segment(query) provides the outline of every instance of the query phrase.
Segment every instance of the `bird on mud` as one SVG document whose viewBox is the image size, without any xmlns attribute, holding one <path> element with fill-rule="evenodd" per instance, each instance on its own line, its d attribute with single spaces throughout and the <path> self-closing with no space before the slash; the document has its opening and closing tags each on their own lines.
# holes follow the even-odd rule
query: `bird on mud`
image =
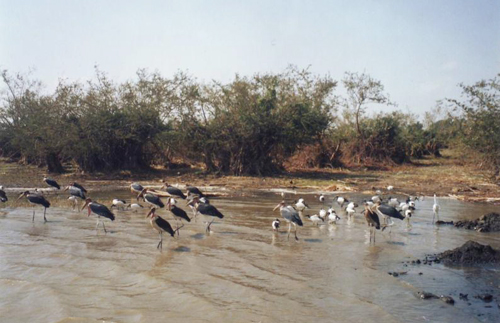
<svg viewBox="0 0 500 323">
<path fill-rule="evenodd" d="M 275 219 L 272 223 L 273 232 L 274 231 L 279 231 L 280 224 L 280 220 L 279 219 Z"/>
<path fill-rule="evenodd" d="M 60 189 L 60 185 L 54 180 L 50 178 L 49 178 L 46 176 L 44 176 L 43 179 L 44 182 L 51 187 L 53 187 L 57 189 L 58 190 Z"/>
<path fill-rule="evenodd" d="M 146 218 L 151 216 L 150 222 L 151 226 L 156 230 L 158 231 L 160 240 L 157 246 L 157 249 L 162 249 L 163 238 L 162 236 L 163 232 L 167 232 L 169 234 L 173 237 L 175 237 L 175 234 L 179 232 L 177 231 L 184 226 L 183 225 L 175 230 L 172 227 L 168 221 L 155 214 L 156 208 L 152 207 L 150 211 L 146 216 Z"/>
<path fill-rule="evenodd" d="M 137 183 L 132 183 L 130 186 L 131 192 L 134 193 L 141 193 L 144 188 L 141 184 Z"/>
<path fill-rule="evenodd" d="M 437 220 L 438 222 L 439 220 L 439 215 L 440 207 L 437 200 L 436 194 L 434 194 L 433 214 L 433 218 L 432 222 L 433 224 L 436 216 Z"/>
<path fill-rule="evenodd" d="M 173 214 L 176 221 L 180 220 L 182 224 L 182 220 L 184 220 L 188 222 L 192 221 L 191 220 L 188 216 L 186 212 L 182 209 L 173 204 L 171 200 L 172 200 L 176 201 L 172 198 L 169 198 L 167 205 L 168 210 Z M 179 234 L 178 230 L 177 233 Z"/>
<path fill-rule="evenodd" d="M 112 221 L 116 220 L 114 215 L 108 208 L 108 207 L 102 204 L 95 202 L 94 202 L 89 198 L 87 198 L 84 205 L 81 210 L 82 212 L 87 206 L 88 210 L 88 215 L 89 217 L 91 213 L 97 214 L 96 230 L 96 232 L 101 221 L 103 228 L 104 232 L 107 233 L 104 223 L 101 219 L 101 217 L 104 217 Z"/>
<path fill-rule="evenodd" d="M 35 193 L 31 193 L 28 191 L 24 191 L 26 192 L 21 193 L 17 200 L 19 200 L 23 197 L 27 198 L 30 204 L 35 205 L 40 205 L 44 207 L 44 222 L 47 222 L 46 215 L 46 209 L 50 207 L 50 203 L 48 200 L 47 201 L 43 195 Z M 34 222 L 35 213 L 35 209 L 33 207 L 33 211 L 32 222 Z"/>
<path fill-rule="evenodd" d="M 318 216 L 324 220 L 326 219 L 328 212 L 323 208 L 321 208 L 318 215 L 320 215 Z"/>
<path fill-rule="evenodd" d="M 302 219 L 303 214 L 302 212 L 307 208 L 308 210 L 309 206 L 304 202 L 306 201 L 302 198 L 299 198 L 295 205 L 295 209 L 297 210 L 299 215 L 301 218 Z"/>
<path fill-rule="evenodd" d="M 208 203 L 203 203 L 201 198 L 199 198 L 195 197 L 192 201 L 188 202 L 191 204 L 195 207 L 196 211 L 205 216 L 206 217 L 213 217 L 212 221 L 208 222 L 207 220 L 207 223 L 206 232 L 209 233 L 211 232 L 210 228 L 212 224 L 215 220 L 215 218 L 220 218 L 220 219 L 224 218 L 224 215 L 212 205 Z"/>
<path fill-rule="evenodd" d="M 186 197 L 180 189 L 170 185 L 165 181 L 162 183 L 164 183 L 161 189 L 165 188 L 165 190 L 170 196 L 179 198 L 186 199 Z"/>
<path fill-rule="evenodd" d="M 321 217 L 317 214 L 313 214 L 315 215 L 306 215 L 306 217 L 310 220 L 317 226 L 322 222 L 324 222 L 324 218 Z"/>
<path fill-rule="evenodd" d="M 280 203 L 272 210 L 274 211 L 278 209 L 279 209 L 282 217 L 289 223 L 288 238 L 289 239 L 292 224 L 293 224 L 295 228 L 295 232 L 294 232 L 296 241 L 297 240 L 299 240 L 297 236 L 297 225 L 299 226 L 303 226 L 303 223 L 300 217 L 298 212 L 291 206 L 286 206 L 285 200 Z"/>
<path fill-rule="evenodd" d="M 376 231 L 374 230 L 380 230 L 381 227 L 379 218 L 378 216 L 372 209 L 369 205 L 365 203 L 365 211 L 364 213 L 365 219 L 369 227 L 370 231 L 370 243 L 372 240 L 372 235 L 373 237 L 373 241 L 375 244 L 375 239 Z"/>
<path fill-rule="evenodd" d="M 355 208 L 359 205 L 353 202 L 350 202 L 347 206 L 345 211 L 349 219 L 350 218 L 356 213 Z"/>
<path fill-rule="evenodd" d="M 144 188 L 137 197 L 138 202 L 141 197 L 143 201 L 149 204 L 153 207 L 162 208 L 166 207 L 165 206 L 162 200 L 157 196 L 151 193 L 150 193 L 148 188 Z"/>
<path fill-rule="evenodd" d="M 72 202 L 72 206 L 73 210 L 74 210 L 78 203 L 78 199 L 85 200 L 86 198 L 84 191 L 77 187 L 72 185 L 69 186 L 65 187 L 64 191 L 69 191 L 70 195 L 71 196 L 67 199 Z"/>
<path fill-rule="evenodd" d="M 407 223 L 407 227 L 410 228 L 413 226 L 410 224 L 410 220 L 413 214 L 412 210 L 410 209 L 408 209 L 404 211 L 404 213 L 405 219 Z"/>
<path fill-rule="evenodd" d="M 4 187 L 2 186 L 0 186 L 0 201 L 5 203 L 6 202 L 8 201 L 8 198 L 4 190 Z"/>
</svg>

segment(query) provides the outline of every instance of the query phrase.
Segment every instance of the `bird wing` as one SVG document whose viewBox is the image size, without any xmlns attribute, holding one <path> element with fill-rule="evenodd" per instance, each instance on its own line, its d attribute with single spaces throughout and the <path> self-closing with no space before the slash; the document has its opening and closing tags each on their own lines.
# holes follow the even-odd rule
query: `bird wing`
<svg viewBox="0 0 500 323">
<path fill-rule="evenodd" d="M 42 205 L 46 208 L 50 207 L 50 202 L 43 197 L 42 195 L 35 194 L 31 194 L 27 196 L 28 200 L 32 203 Z"/>
<path fill-rule="evenodd" d="M 379 205 L 376 210 L 379 211 L 378 214 L 381 215 L 380 212 L 384 215 L 402 220 L 404 219 L 404 216 L 398 211 L 393 207 L 388 205 Z"/>
<path fill-rule="evenodd" d="M 167 192 L 172 195 L 182 197 L 180 198 L 185 199 L 186 197 L 182 192 L 181 190 L 177 188 L 172 186 L 168 186 L 166 189 Z"/>
<path fill-rule="evenodd" d="M 71 186 L 73 187 L 70 187 L 69 191 L 71 195 L 78 197 L 82 199 L 86 199 L 86 197 L 83 191 L 79 188 L 75 186 Z"/>
<path fill-rule="evenodd" d="M 90 207 L 92 212 L 100 216 L 105 217 L 111 220 L 112 221 L 114 221 L 115 217 L 113 213 L 107 208 L 108 207 L 99 203 L 93 202 L 89 204 Z"/>
<path fill-rule="evenodd" d="M 47 178 L 45 181 L 48 185 L 52 186 L 58 189 L 60 189 L 60 186 L 55 180 Z"/>
<path fill-rule="evenodd" d="M 131 186 L 134 190 L 141 191 L 144 189 L 143 186 L 137 183 L 133 183 Z"/>
<path fill-rule="evenodd" d="M 157 216 L 154 220 L 155 223 L 162 229 L 173 237 L 175 234 L 175 232 L 169 222 L 165 220 L 159 216 Z"/>
<path fill-rule="evenodd" d="M 192 194 L 199 195 L 201 198 L 203 195 L 203 194 L 197 187 L 189 186 L 186 189 Z"/>
<path fill-rule="evenodd" d="M 164 206 L 164 204 L 159 197 L 152 194 L 146 194 L 144 198 L 149 202 L 153 204 L 157 205 L 161 208 L 165 207 Z"/>
<path fill-rule="evenodd" d="M 187 221 L 188 222 L 192 221 L 191 220 L 188 216 L 186 212 L 180 208 L 175 206 L 172 206 L 171 211 L 174 215 L 183 219 Z"/>
<path fill-rule="evenodd" d="M 5 192 L 6 191 L 0 190 L 0 200 L 3 202 L 7 202 L 8 200 L 7 196 Z"/>
<path fill-rule="evenodd" d="M 82 192 L 87 193 L 87 190 L 81 185 L 75 182 L 74 181 L 73 186 L 81 190 Z"/>
<path fill-rule="evenodd" d="M 198 210 L 201 214 L 205 215 L 214 216 L 219 218 L 223 218 L 224 216 L 221 212 L 216 209 L 213 205 L 209 204 L 199 204 L 198 206 Z"/>
<path fill-rule="evenodd" d="M 298 212 L 291 206 L 287 206 L 282 209 L 281 212 L 282 217 L 286 219 L 299 225 L 300 226 L 304 225 L 303 224 Z"/>
</svg>

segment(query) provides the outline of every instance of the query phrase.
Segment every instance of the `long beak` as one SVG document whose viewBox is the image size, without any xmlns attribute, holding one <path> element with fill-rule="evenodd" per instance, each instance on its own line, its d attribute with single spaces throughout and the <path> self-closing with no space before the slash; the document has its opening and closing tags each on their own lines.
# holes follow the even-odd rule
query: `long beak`
<svg viewBox="0 0 500 323">
<path fill-rule="evenodd" d="M 19 200 L 26 195 L 25 194 L 24 192 L 16 199 Z"/>
<path fill-rule="evenodd" d="M 154 209 L 151 209 L 146 216 L 147 219 L 148 217 L 153 215 L 154 213 Z"/>
<path fill-rule="evenodd" d="M 86 201 L 82 208 L 80 212 L 84 210 L 85 208 L 85 207 L 90 203 Z"/>
<path fill-rule="evenodd" d="M 278 204 L 273 210 L 274 211 L 278 209 L 281 205 L 282 204 Z"/>
</svg>

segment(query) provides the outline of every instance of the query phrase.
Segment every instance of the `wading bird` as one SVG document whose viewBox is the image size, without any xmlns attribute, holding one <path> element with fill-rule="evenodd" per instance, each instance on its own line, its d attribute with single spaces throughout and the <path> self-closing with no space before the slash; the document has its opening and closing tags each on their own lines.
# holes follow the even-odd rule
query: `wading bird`
<svg viewBox="0 0 500 323">
<path fill-rule="evenodd" d="M 49 178 L 46 176 L 44 176 L 43 180 L 46 184 L 59 190 L 60 189 L 60 185 L 54 180 L 50 178 Z"/>
<path fill-rule="evenodd" d="M 412 216 L 412 214 L 413 214 L 411 209 L 407 209 L 404 213 L 405 214 L 405 218 L 407 223 L 407 227 L 409 228 L 413 225 L 410 224 L 410 220 Z"/>
<path fill-rule="evenodd" d="M 188 184 L 187 186 L 186 184 L 186 188 L 187 192 L 186 195 L 193 195 L 195 196 L 202 197 L 205 195 L 196 187 L 192 186 Z"/>
<path fill-rule="evenodd" d="M 332 208 L 331 207 L 328 211 L 328 217 L 327 215 L 328 221 L 328 223 L 332 224 L 336 224 L 337 221 L 341 219 L 336 213 L 336 211 Z"/>
<path fill-rule="evenodd" d="M 114 215 L 105 205 L 95 202 L 94 202 L 89 198 L 87 198 L 85 203 L 81 210 L 82 212 L 85 207 L 89 208 L 88 209 L 88 215 L 89 217 L 91 213 L 97 214 L 96 231 L 98 230 L 99 223 L 101 222 L 105 233 L 107 233 L 104 223 L 100 218 L 103 217 L 109 219 L 112 221 L 116 220 Z"/>
<path fill-rule="evenodd" d="M 74 182 L 70 185 L 73 186 L 79 189 L 84 193 L 87 193 L 87 190 L 80 184 L 76 182 Z"/>
<path fill-rule="evenodd" d="M 356 211 L 355 212 L 355 207 L 359 206 L 356 203 L 352 202 L 350 202 L 346 208 L 346 210 L 345 210 L 347 214 L 348 218 L 350 218 L 354 215 Z"/>
<path fill-rule="evenodd" d="M 289 223 L 288 238 L 289 239 L 292 224 L 294 225 L 295 229 L 295 240 L 299 240 L 297 236 L 297 225 L 299 226 L 303 226 L 303 223 L 300 217 L 298 212 L 291 206 L 286 206 L 285 201 L 282 201 L 281 203 L 276 206 L 273 210 L 274 211 L 278 209 L 279 209 L 282 217 Z"/>
<path fill-rule="evenodd" d="M 175 237 L 175 233 L 183 226 L 176 228 L 178 229 L 174 230 L 173 229 L 169 222 L 159 216 L 155 214 L 156 208 L 152 207 L 150 211 L 147 215 L 146 218 L 151 216 L 150 222 L 152 227 L 156 230 L 158 231 L 160 240 L 157 246 L 157 249 L 162 249 L 162 245 L 163 239 L 162 234 L 163 232 L 167 232 L 169 234 L 173 237 Z"/>
<path fill-rule="evenodd" d="M 165 188 L 166 191 L 170 196 L 177 197 L 184 199 L 186 199 L 186 197 L 182 192 L 181 190 L 175 187 L 170 185 L 165 181 L 161 189 Z"/>
<path fill-rule="evenodd" d="M 301 212 L 307 208 L 309 208 L 310 207 L 306 204 L 304 199 L 303 198 L 299 198 L 295 205 L 297 211 Z"/>
<path fill-rule="evenodd" d="M 335 196 L 336 200 L 336 201 L 340 206 L 342 208 L 344 204 L 344 203 L 348 203 L 349 201 L 345 198 L 341 196 Z"/>
<path fill-rule="evenodd" d="M 111 207 L 112 208 L 122 209 L 123 210 L 127 204 L 128 203 L 124 200 L 120 199 L 113 199 Z"/>
<path fill-rule="evenodd" d="M 3 186 L 0 186 L 0 201 L 3 202 L 7 202 L 8 200 L 7 196 L 4 190 Z"/>
<path fill-rule="evenodd" d="M 398 210 L 393 207 L 388 205 L 384 205 L 379 202 L 377 202 L 371 209 L 371 211 L 374 211 L 379 216 L 383 217 L 385 221 L 384 222 L 390 226 L 390 224 L 386 222 L 388 217 L 397 219 L 404 220 L 405 218 Z"/>
<path fill-rule="evenodd" d="M 44 207 L 44 222 L 47 222 L 46 217 L 46 209 L 50 207 L 50 201 L 46 200 L 44 196 L 36 193 L 31 193 L 28 191 L 24 191 L 18 198 L 18 200 L 22 198 L 22 197 L 26 197 L 31 204 L 34 205 L 40 205 Z M 33 207 L 33 211 L 32 222 L 34 222 L 35 213 L 35 209 Z"/>
<path fill-rule="evenodd" d="M 210 233 L 210 228 L 212 223 L 214 222 L 215 218 L 220 218 L 221 220 L 224 216 L 221 212 L 216 209 L 213 205 L 206 203 L 202 203 L 200 199 L 196 197 L 189 203 L 192 203 L 195 207 L 197 211 L 198 212 L 203 215 L 213 217 L 212 221 L 209 222 L 206 228 L 206 232 Z"/>
<path fill-rule="evenodd" d="M 387 188 L 388 191 L 392 191 L 394 188 L 395 187 L 391 185 L 390 184 Z"/>
<path fill-rule="evenodd" d="M 157 196 L 153 194 L 148 192 L 148 188 L 144 188 L 141 192 L 137 197 L 137 202 L 142 196 L 143 201 L 149 204 L 153 207 L 162 208 L 165 206 L 161 199 Z"/>
<path fill-rule="evenodd" d="M 325 197 L 322 193 L 319 197 L 319 201 L 324 204 L 325 200 Z"/>
<path fill-rule="evenodd" d="M 306 217 L 312 221 L 316 226 L 320 226 L 319 225 L 320 222 L 324 222 L 324 219 L 318 215 L 316 214 L 312 215 L 306 215 Z"/>
<path fill-rule="evenodd" d="M 136 203 L 131 203 L 127 205 L 127 207 L 132 209 L 135 212 L 144 208 L 145 207 L 140 204 Z"/>
<path fill-rule="evenodd" d="M 69 191 L 70 195 L 81 199 L 84 200 L 86 199 L 85 193 L 82 189 L 72 185 L 65 187 L 64 191 Z"/>
<path fill-rule="evenodd" d="M 130 186 L 131 192 L 134 193 L 141 193 L 144 188 L 143 186 L 138 183 L 132 183 Z"/>
<path fill-rule="evenodd" d="M 188 222 L 192 221 L 191 220 L 188 216 L 186 212 L 180 208 L 176 206 L 177 205 L 171 203 L 171 199 L 172 200 L 176 201 L 172 198 L 169 198 L 167 205 L 168 210 L 173 214 L 176 221 L 180 221 L 184 220 Z"/>
<path fill-rule="evenodd" d="M 280 220 L 279 219 L 275 219 L 272 223 L 273 232 L 274 231 L 279 231 L 280 224 Z"/>
<path fill-rule="evenodd" d="M 375 237 L 376 231 L 374 230 L 380 230 L 380 221 L 378 215 L 374 212 L 372 210 L 368 204 L 365 204 L 365 210 L 364 215 L 370 231 L 370 243 L 373 235 L 373 241 L 375 244 Z"/>
<path fill-rule="evenodd" d="M 439 220 L 439 213 L 440 207 L 437 200 L 436 194 L 434 194 L 434 198 L 433 211 L 433 220 L 432 222 L 434 223 L 435 216 L 437 219 L 438 222 Z"/>
</svg>

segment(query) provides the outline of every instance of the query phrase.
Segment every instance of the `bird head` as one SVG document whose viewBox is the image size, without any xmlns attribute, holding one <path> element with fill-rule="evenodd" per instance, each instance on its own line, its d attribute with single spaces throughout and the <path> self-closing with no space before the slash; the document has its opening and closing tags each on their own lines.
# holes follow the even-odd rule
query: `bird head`
<svg viewBox="0 0 500 323">
<path fill-rule="evenodd" d="M 84 211 L 82 210 L 86 208 L 84 207 L 86 207 L 93 201 L 89 198 L 88 197 L 85 201 L 85 202 L 81 210 L 82 211 Z M 89 212 L 88 216 L 90 216 L 90 210 L 89 208 Z"/>
<path fill-rule="evenodd" d="M 273 211 L 277 210 L 277 209 L 285 206 L 285 201 L 283 201 L 279 203 L 273 210 Z"/>
<path fill-rule="evenodd" d="M 153 206 L 146 216 L 146 218 L 151 216 L 152 217 L 156 216 L 155 215 L 156 208 L 154 207 Z"/>
<path fill-rule="evenodd" d="M 280 223 L 280 220 L 276 218 L 275 221 L 279 223 Z"/>
<path fill-rule="evenodd" d="M 20 194 L 17 200 L 21 199 L 23 197 L 27 196 L 29 193 L 29 191 L 24 191 L 24 192 Z"/>
<path fill-rule="evenodd" d="M 144 188 L 138 195 L 136 199 L 138 202 L 140 197 L 141 199 L 141 197 L 144 198 L 144 194 L 149 190 L 146 188 Z"/>
<path fill-rule="evenodd" d="M 0 190 L 3 190 L 4 188 L 4 187 L 0 185 Z"/>
</svg>

